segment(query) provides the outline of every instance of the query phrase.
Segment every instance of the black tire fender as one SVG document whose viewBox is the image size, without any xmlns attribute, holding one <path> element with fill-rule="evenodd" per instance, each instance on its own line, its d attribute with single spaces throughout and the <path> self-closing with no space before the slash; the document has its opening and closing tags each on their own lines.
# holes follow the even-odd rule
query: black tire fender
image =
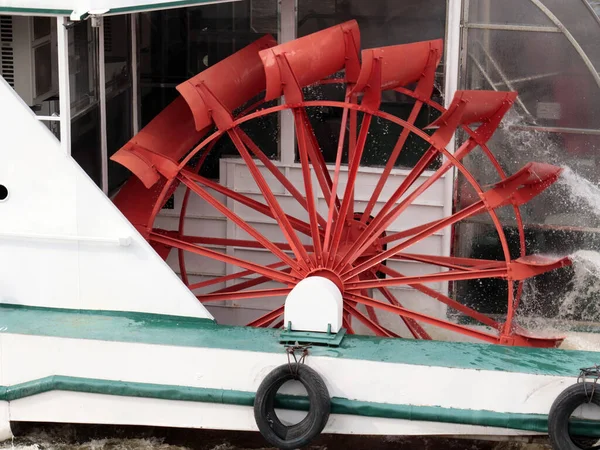
<svg viewBox="0 0 600 450">
<path fill-rule="evenodd" d="M 303 364 L 294 363 L 282 365 L 276 368 L 267 375 L 258 388 L 254 403 L 254 414 L 257 425 L 262 435 L 269 444 L 283 450 L 291 450 L 301 448 L 309 444 L 321 433 L 328 421 L 330 413 L 331 402 L 328 390 L 321 376 L 313 369 Z M 284 425 L 277 416 L 275 412 L 275 397 L 278 391 L 284 383 L 294 379 L 300 381 L 307 391 L 310 404 L 307 416 L 297 424 L 289 426 Z"/>
<path fill-rule="evenodd" d="M 552 446 L 554 450 L 579 450 L 587 448 L 579 446 L 579 443 L 574 441 L 569 433 L 569 420 L 573 412 L 580 406 L 590 402 L 591 395 L 591 403 L 600 406 L 600 384 L 594 387 L 593 383 L 577 383 L 567 388 L 555 399 L 550 410 L 548 421 L 548 432 Z"/>
</svg>

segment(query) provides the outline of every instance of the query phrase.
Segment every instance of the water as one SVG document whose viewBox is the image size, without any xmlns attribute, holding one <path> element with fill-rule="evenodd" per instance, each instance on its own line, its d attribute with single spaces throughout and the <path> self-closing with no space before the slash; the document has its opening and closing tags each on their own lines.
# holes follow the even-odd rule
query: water
<svg viewBox="0 0 600 450">
<path fill-rule="evenodd" d="M 227 433 L 192 430 L 155 430 L 149 429 L 132 432 L 122 427 L 102 426 L 99 437 L 97 431 L 86 437 L 89 427 L 68 425 L 42 426 L 26 425 L 22 435 L 12 441 L 0 445 L 0 450 L 275 450 L 261 445 L 260 437 L 256 434 L 244 433 L 231 433 L 233 438 L 228 438 Z M 401 450 L 405 449 L 436 450 L 552 450 L 545 438 L 537 439 L 537 442 L 499 442 L 451 439 L 443 438 L 379 437 L 381 438 L 337 436 L 324 436 L 318 442 L 307 450 L 348 450 Z M 148 436 L 151 432 L 158 436 Z M 81 433 L 82 428 L 88 430 Z M 110 437 L 102 437 L 105 433 Z"/>
<path fill-rule="evenodd" d="M 600 186 L 588 180 L 574 171 L 569 166 L 563 166 L 563 171 L 557 183 L 566 188 L 572 202 L 584 206 L 588 207 L 590 212 L 600 217 Z"/>
</svg>

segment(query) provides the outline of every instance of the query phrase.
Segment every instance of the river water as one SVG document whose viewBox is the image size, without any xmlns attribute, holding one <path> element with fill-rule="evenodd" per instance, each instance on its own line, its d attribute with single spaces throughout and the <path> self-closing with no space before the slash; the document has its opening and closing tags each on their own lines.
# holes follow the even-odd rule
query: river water
<svg viewBox="0 0 600 450">
<path fill-rule="evenodd" d="M 15 431 L 19 436 L 13 440 L 0 445 L 0 450 L 192 450 L 275 450 L 265 446 L 259 433 L 218 432 L 195 430 L 184 430 L 157 428 L 96 426 L 17 424 Z M 379 438 L 326 435 L 307 450 L 401 450 L 405 449 L 424 450 L 552 450 L 545 440 L 535 443 L 496 442 L 437 438 L 415 438 L 383 437 Z"/>
</svg>

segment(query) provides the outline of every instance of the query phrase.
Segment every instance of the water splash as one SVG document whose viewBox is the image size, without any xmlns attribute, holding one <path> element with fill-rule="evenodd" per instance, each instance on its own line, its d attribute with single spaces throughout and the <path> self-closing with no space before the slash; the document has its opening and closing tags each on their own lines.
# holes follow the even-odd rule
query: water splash
<svg viewBox="0 0 600 450">
<path fill-rule="evenodd" d="M 574 203 L 583 204 L 588 207 L 590 212 L 600 217 L 600 186 L 590 181 L 578 174 L 569 167 L 567 166 L 563 166 L 563 171 L 559 177 L 558 184 L 566 187 L 570 197 Z"/>
<path fill-rule="evenodd" d="M 600 321 L 600 253 L 594 251 L 582 250 L 571 255 L 573 271 L 574 275 L 571 282 L 573 287 L 563 299 L 560 305 L 558 316 L 567 320 L 578 320 L 580 323 L 592 325 Z"/>
</svg>

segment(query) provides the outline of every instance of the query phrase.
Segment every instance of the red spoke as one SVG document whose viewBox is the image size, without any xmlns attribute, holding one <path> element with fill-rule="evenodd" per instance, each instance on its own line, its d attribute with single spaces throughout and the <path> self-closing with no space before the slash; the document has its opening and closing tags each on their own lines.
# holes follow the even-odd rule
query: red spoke
<svg viewBox="0 0 600 450">
<path fill-rule="evenodd" d="M 330 242 L 334 219 L 339 219 L 339 211 L 340 205 L 334 202 L 334 198 L 339 202 L 337 195 L 343 153 L 348 115 L 349 110 L 344 107 L 341 121 L 335 165 L 333 182 L 332 187 L 332 192 L 336 195 L 331 197 L 328 206 L 328 215 L 325 233 L 324 248 L 326 252 L 330 252 Z M 346 98 L 348 101 L 350 88 L 347 88 L 347 93 Z"/>
<path fill-rule="evenodd" d="M 431 340 L 431 336 L 413 319 L 401 316 L 401 320 L 403 321 L 410 332 L 415 339 L 421 338 L 422 339 Z M 396 298 L 387 287 L 382 287 L 378 288 L 378 289 L 386 299 L 390 303 L 395 306 L 404 307 Z M 374 280 L 379 279 L 374 271 L 370 271 L 368 275 L 370 279 Z M 382 265 L 381 268 L 387 269 L 387 267 Z M 382 270 L 384 273 L 386 272 Z"/>
<path fill-rule="evenodd" d="M 426 323 L 452 331 L 466 335 L 488 342 L 498 344 L 500 339 L 496 336 L 460 325 L 456 324 L 423 314 L 408 310 L 404 308 L 388 304 L 372 298 L 354 294 L 347 293 L 346 297 L 351 300 L 361 304 L 373 306 L 380 309 Z"/>
<path fill-rule="evenodd" d="M 237 129 L 231 129 L 228 132 L 233 142 L 246 164 L 269 206 L 286 238 L 290 244 L 298 262 L 304 270 L 309 271 L 309 265 L 310 260 L 308 254 L 293 229 L 287 217 L 260 171 L 242 141 L 238 133 Z"/>
<path fill-rule="evenodd" d="M 274 324 L 271 328 L 275 329 L 279 329 L 283 327 L 283 320 L 280 320 Z"/>
<path fill-rule="evenodd" d="M 377 265 L 386 259 L 396 254 L 406 248 L 442 229 L 478 213 L 486 207 L 483 201 L 479 201 L 469 206 L 445 219 L 430 226 L 425 229 L 411 238 L 373 257 L 344 274 L 346 276 L 350 278 L 363 272 L 368 269 Z"/>
<path fill-rule="evenodd" d="M 182 169 L 181 174 L 190 180 L 203 185 L 216 191 L 256 211 L 276 220 L 276 217 L 268 206 L 253 199 L 223 186 L 216 182 Z M 302 233 L 311 237 L 311 233 L 309 224 L 292 216 L 286 215 L 293 228 Z"/>
<path fill-rule="evenodd" d="M 398 253 L 389 259 L 402 260 L 408 260 L 420 262 L 428 264 L 437 265 L 442 267 L 466 270 L 489 268 L 495 268 L 502 267 L 506 263 L 503 261 L 477 259 L 469 258 L 449 257 L 439 256 L 421 255 L 405 253 Z"/>
<path fill-rule="evenodd" d="M 269 250 L 277 257 L 283 261 L 295 271 L 297 271 L 298 267 L 297 263 L 258 231 L 225 205 L 223 204 L 204 189 L 183 175 L 179 179 L 190 189 L 237 225 L 239 227 L 251 236 L 265 248 Z"/>
<path fill-rule="evenodd" d="M 365 113 L 361 126 L 358 140 L 352 158 L 349 162 L 346 186 L 338 216 L 338 219 L 335 224 L 330 250 L 330 255 L 331 261 L 337 252 L 343 233 L 345 222 L 345 218 L 352 220 L 354 204 L 354 188 L 360 163 L 368 135 L 368 132 L 372 118 L 372 115 Z"/>
<path fill-rule="evenodd" d="M 178 229 L 178 233 L 180 236 L 184 235 L 185 218 L 187 212 L 187 208 L 191 192 L 189 188 L 186 188 L 182 202 L 182 204 Z M 181 277 L 184 284 L 189 285 L 189 281 L 185 261 L 185 253 L 180 249 L 178 249 L 178 259 Z M 210 143 L 203 152 L 193 170 L 197 173 L 199 172 L 208 155 L 218 141 L 216 138 L 215 140 Z"/>
<path fill-rule="evenodd" d="M 317 264 L 322 264 L 322 249 L 318 224 L 317 219 L 317 215 L 314 192 L 313 192 L 311 171 L 309 163 L 309 153 L 307 147 L 313 146 L 307 142 L 306 129 L 302 124 L 304 117 L 299 110 L 294 110 L 294 116 L 298 147 L 301 163 L 301 168 L 303 176 L 309 221 L 313 238 L 315 253 L 317 260 Z"/>
<path fill-rule="evenodd" d="M 193 291 L 194 290 L 216 284 L 241 278 L 255 274 L 254 271 L 247 270 L 232 274 L 215 278 L 201 282 L 189 285 L 189 289 Z M 280 262 L 266 266 L 267 268 L 275 269 L 286 265 L 284 264 L 286 263 Z"/>
<path fill-rule="evenodd" d="M 420 339 L 430 340 L 432 339 L 430 335 L 413 319 L 406 317 L 401 316 L 401 318 L 405 324 L 408 329 L 415 339 Z M 403 306 L 387 288 L 383 287 L 378 289 L 391 304 L 396 306 L 403 307 Z"/>
<path fill-rule="evenodd" d="M 211 249 L 187 243 L 178 239 L 151 232 L 149 237 L 151 241 L 163 244 L 171 247 L 178 248 L 197 254 L 240 267 L 251 271 L 255 273 L 269 277 L 274 280 L 282 283 L 295 285 L 300 280 L 290 275 L 284 274 L 271 268 L 254 263 L 232 256 L 217 252 Z"/>
<path fill-rule="evenodd" d="M 268 277 L 262 276 L 255 278 L 239 283 L 234 284 L 236 285 L 229 286 L 207 294 L 205 295 L 214 294 L 236 292 L 260 285 L 269 282 L 274 281 Z M 290 273 L 290 269 L 282 270 L 282 273 Z"/>
<path fill-rule="evenodd" d="M 376 288 L 383 286 L 395 286 L 408 285 L 416 283 L 428 283 L 446 281 L 456 281 L 483 278 L 506 278 L 508 275 L 508 269 L 506 267 L 499 269 L 475 270 L 453 270 L 449 271 L 422 275 L 381 279 L 350 282 L 346 286 L 347 290 L 352 291 L 360 291 L 361 289 Z M 349 281 L 352 278 L 348 278 L 343 281 Z"/>
<path fill-rule="evenodd" d="M 185 242 L 219 246 L 229 246 L 247 248 L 264 248 L 262 245 L 255 241 L 247 240 L 207 237 L 186 235 L 177 237 Z M 273 242 L 274 245 L 283 250 L 291 250 L 291 246 L 286 243 L 279 243 Z M 313 246 L 309 245 L 305 245 L 305 249 L 308 251 L 312 251 Z M 154 229 L 155 232 L 161 232 L 164 230 L 158 229 Z"/>
<path fill-rule="evenodd" d="M 352 329 L 351 320 L 351 316 L 349 312 L 344 311 L 343 322 L 343 326 L 347 331 L 350 334 L 355 334 L 353 327 Z"/>
<path fill-rule="evenodd" d="M 239 131 L 243 142 L 257 157 L 296 200 L 304 209 L 308 211 L 308 206 L 305 198 L 300 191 L 298 191 L 273 162 L 265 155 L 245 132 L 240 127 Z M 324 218 L 318 215 L 317 217 L 321 226 L 325 226 L 326 223 Z"/>
<path fill-rule="evenodd" d="M 298 117 L 296 124 L 296 128 L 301 127 L 306 138 L 307 148 L 309 157 L 326 202 L 328 205 L 332 198 L 335 203 L 339 207 L 340 202 L 337 196 L 337 192 L 332 189 L 333 184 L 323 155 L 311 124 L 307 113 L 305 109 L 295 110 L 295 113 Z"/>
<path fill-rule="evenodd" d="M 386 329 L 380 325 L 364 315 L 357 309 L 355 308 L 347 302 L 344 304 L 344 309 L 348 311 L 351 315 L 357 319 L 366 326 L 378 336 L 383 337 L 399 337 L 398 335 Z"/>
<path fill-rule="evenodd" d="M 366 223 L 378 199 L 399 156 L 410 133 L 410 128 L 404 127 L 392 151 L 380 178 L 364 211 L 361 220 L 362 223 Z M 413 125 L 415 122 L 421 110 L 423 103 L 417 99 L 412 109 L 407 122 Z"/>
<path fill-rule="evenodd" d="M 420 284 L 410 284 L 409 286 L 414 289 L 419 291 L 473 318 L 483 324 L 499 330 L 500 324 L 487 316 L 452 299 L 435 290 Z M 393 277 L 404 277 L 404 275 L 396 271 L 385 266 L 381 266 L 381 271 Z"/>
<path fill-rule="evenodd" d="M 430 149 L 422 158 L 396 191 L 389 199 L 375 218 L 365 229 L 346 253 L 338 265 L 338 267 L 342 267 L 350 262 L 372 244 L 387 228 L 390 224 L 394 222 L 401 213 L 420 195 L 432 185 L 433 185 L 442 174 L 439 170 L 420 186 L 404 200 L 394 208 L 395 204 L 417 179 L 430 162 L 423 161 L 430 152 L 432 156 L 431 161 L 438 152 Z"/>
<path fill-rule="evenodd" d="M 267 326 L 282 315 L 284 311 L 284 306 L 282 306 L 262 316 L 247 324 L 247 326 L 256 327 L 263 327 Z"/>
<path fill-rule="evenodd" d="M 274 297 L 288 295 L 292 288 L 276 288 L 272 289 L 266 289 L 246 291 L 215 293 L 196 296 L 203 303 L 215 301 L 232 300 L 237 300 L 261 298 Z"/>
</svg>

